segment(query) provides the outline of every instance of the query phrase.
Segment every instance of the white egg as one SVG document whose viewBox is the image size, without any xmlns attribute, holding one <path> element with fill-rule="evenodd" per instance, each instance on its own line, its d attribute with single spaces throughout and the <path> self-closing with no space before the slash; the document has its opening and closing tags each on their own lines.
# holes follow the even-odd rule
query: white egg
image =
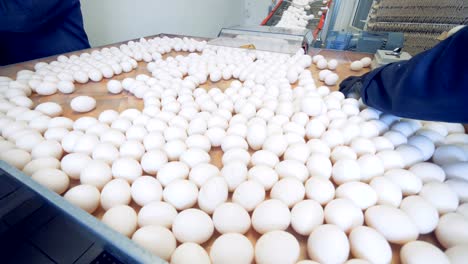
<svg viewBox="0 0 468 264">
<path fill-rule="evenodd" d="M 435 149 L 435 146 L 433 142 L 428 138 L 424 136 L 418 135 L 416 135 L 409 138 L 408 139 L 408 144 L 416 147 L 421 151 L 423 156 L 423 160 L 426 161 L 431 158 L 434 153 Z"/>
<path fill-rule="evenodd" d="M 60 161 L 54 158 L 48 157 L 44 158 L 35 159 L 27 163 L 22 170 L 26 175 L 31 176 L 36 171 L 41 169 L 46 168 L 60 169 Z"/>
<path fill-rule="evenodd" d="M 375 154 L 376 150 L 375 144 L 370 139 L 359 137 L 352 139 L 350 146 L 356 153 L 359 157 L 360 156 L 367 154 Z"/>
<path fill-rule="evenodd" d="M 101 205 L 104 210 L 108 210 L 113 207 L 120 205 L 128 205 L 131 200 L 131 188 L 128 182 L 122 179 L 114 179 L 106 183 L 101 192 Z"/>
<path fill-rule="evenodd" d="M 157 178 L 163 186 L 165 186 L 171 182 L 177 179 L 186 179 L 188 176 L 189 172 L 189 168 L 185 163 L 181 162 L 170 162 L 162 165 L 159 169 L 157 176 Z"/>
<path fill-rule="evenodd" d="M 391 130 L 391 131 L 386 132 L 383 136 L 389 140 L 395 147 L 401 145 L 401 144 L 405 144 L 407 143 L 407 139 L 406 136 L 401 133 L 400 132 Z"/>
<path fill-rule="evenodd" d="M 35 110 L 40 112 L 51 117 L 55 117 L 61 115 L 63 111 L 62 107 L 58 104 L 54 102 L 44 102 L 46 103 L 42 103 L 36 106 Z"/>
<path fill-rule="evenodd" d="M 215 209 L 226 201 L 228 197 L 228 186 L 226 182 L 223 177 L 211 177 L 210 179 L 206 180 L 200 189 L 198 196 L 198 204 L 199 208 L 209 214 L 212 214 L 215 210 Z"/>
<path fill-rule="evenodd" d="M 205 151 L 201 149 L 193 148 L 187 150 L 181 154 L 179 160 L 187 165 L 192 168 L 199 164 L 206 163 L 210 162 L 211 159 L 209 154 Z"/>
<path fill-rule="evenodd" d="M 241 183 L 247 180 L 247 167 L 243 162 L 239 161 L 233 161 L 229 163 L 224 165 L 224 166 L 221 170 L 221 176 L 225 179 L 230 191 L 234 191 Z"/>
<path fill-rule="evenodd" d="M 418 229 L 420 234 L 427 234 L 435 230 L 439 219 L 439 215 L 437 209 L 423 198 L 420 196 L 408 196 L 401 201 L 400 208 L 401 210 L 408 214 L 408 215 L 413 221 L 416 225 Z"/>
<path fill-rule="evenodd" d="M 424 185 L 418 194 L 422 197 L 435 207 L 441 215 L 446 213 L 453 212 L 457 209 L 459 202 L 458 196 L 447 184 L 438 182 L 429 182 Z"/>
<path fill-rule="evenodd" d="M 289 145 L 285 152 L 283 156 L 285 160 L 296 160 L 302 163 L 306 163 L 306 162 L 310 155 L 310 150 L 309 148 L 306 144 L 300 143 Z"/>
<path fill-rule="evenodd" d="M 163 200 L 169 203 L 179 210 L 184 210 L 189 208 L 193 206 L 197 202 L 198 194 L 198 189 L 196 185 L 190 181 L 181 179 L 171 181 L 168 185 L 165 186 L 163 193 Z M 183 193 L 183 195 L 180 194 Z"/>
<path fill-rule="evenodd" d="M 158 180 L 153 177 L 149 176 L 143 176 L 138 178 L 132 183 L 131 188 L 131 194 L 133 201 L 139 205 L 143 206 L 150 203 L 154 201 L 160 201 L 162 198 L 162 187 Z"/>
<path fill-rule="evenodd" d="M 338 74 L 332 73 L 328 75 L 327 75 L 324 80 L 325 84 L 330 86 L 334 86 L 337 82 L 339 78 Z"/>
<path fill-rule="evenodd" d="M 310 175 L 313 177 L 319 177 L 323 178 L 328 179 L 331 177 L 332 169 L 332 164 L 328 156 L 320 153 L 315 153 L 317 154 L 312 153 L 306 163 L 306 165 Z"/>
<path fill-rule="evenodd" d="M 349 233 L 351 229 L 364 223 L 364 216 L 360 208 L 351 201 L 347 199 L 338 198 L 333 200 L 326 205 L 324 210 L 325 222 L 329 224 L 333 224 L 337 226 L 345 232 Z"/>
<path fill-rule="evenodd" d="M 332 151 L 330 157 L 331 161 L 335 163 L 339 160 L 347 159 L 350 160 L 356 160 L 357 158 L 357 156 L 353 149 L 347 146 L 335 146 Z"/>
<path fill-rule="evenodd" d="M 336 69 L 338 65 L 338 61 L 334 59 L 330 59 L 332 60 L 328 61 L 328 69 L 333 70 L 335 70 Z"/>
<path fill-rule="evenodd" d="M 160 132 L 154 131 L 149 133 L 144 137 L 143 142 L 145 149 L 149 151 L 150 150 L 159 149 L 163 148 L 165 143 L 166 143 L 164 137 Z M 175 141 L 178 142 L 180 141 Z"/>
<path fill-rule="evenodd" d="M 58 159 L 62 158 L 63 151 L 62 147 L 60 143 L 54 140 L 46 140 L 41 142 L 32 149 L 31 153 L 31 157 L 34 159 L 46 157 L 52 157 Z"/>
<path fill-rule="evenodd" d="M 5 152 L 5 151 L 10 150 L 15 148 L 15 144 L 12 143 L 12 142 L 4 140 L 0 140 L 0 153 Z"/>
<path fill-rule="evenodd" d="M 153 225 L 162 226 L 167 228 L 171 228 L 174 220 L 177 215 L 177 211 L 173 206 L 168 203 L 160 201 L 153 201 L 143 206 L 138 213 L 138 225 L 142 227 L 145 226 L 149 226 Z"/>
<path fill-rule="evenodd" d="M 15 141 L 16 147 L 26 151 L 31 152 L 34 147 L 38 144 L 45 140 L 44 139 L 40 133 L 36 131 L 26 130 L 22 130 L 17 134 L 15 135 L 16 139 L 11 139 Z"/>
<path fill-rule="evenodd" d="M 424 160 L 424 155 L 421 150 L 416 147 L 412 145 L 406 144 L 401 144 L 394 150 L 399 153 L 402 158 L 403 162 L 403 166 L 406 168 L 411 166 Z"/>
<path fill-rule="evenodd" d="M 115 146 L 116 147 L 120 147 L 120 146 L 126 139 L 124 134 L 116 129 L 110 129 L 104 133 L 100 136 L 100 141 L 103 143 L 109 143 Z"/>
<path fill-rule="evenodd" d="M 234 264 L 241 263 L 251 263 L 254 258 L 254 249 L 249 239 L 242 235 L 238 234 L 224 234 L 217 238 L 213 243 L 210 249 L 210 254 L 211 260 L 213 264 L 222 263 L 230 263 Z"/>
<path fill-rule="evenodd" d="M 444 252 L 437 247 L 430 243 L 422 241 L 413 241 L 406 244 L 401 248 L 400 253 L 400 258 L 403 263 L 434 263 L 447 264 L 451 263 L 448 257 L 444 253 Z"/>
<path fill-rule="evenodd" d="M 351 248 L 351 252 L 353 256 L 369 261 L 371 263 L 379 263 L 383 264 L 386 263 L 390 263 L 392 259 L 392 249 L 389 244 L 386 240 L 380 233 L 373 229 L 365 226 L 360 226 L 353 229 L 349 235 L 349 240 Z"/>
<path fill-rule="evenodd" d="M 363 66 L 364 68 L 363 62 L 359 61 L 353 61 L 350 66 L 350 69 L 353 71 L 358 71 L 362 70 Z"/>
<path fill-rule="evenodd" d="M 226 152 L 231 149 L 238 148 L 244 149 L 246 150 L 248 149 L 248 145 L 247 141 L 243 138 L 238 136 L 225 136 L 221 144 L 221 147 L 224 152 Z"/>
<path fill-rule="evenodd" d="M 468 158 L 461 147 L 456 145 L 442 145 L 444 146 L 439 146 L 435 151 L 433 155 L 432 160 L 435 164 L 442 166 L 453 164 L 453 163 L 464 162 L 468 161 Z"/>
<path fill-rule="evenodd" d="M 127 205 L 119 205 L 112 208 L 105 212 L 102 218 L 102 222 L 118 232 L 128 237 L 132 236 L 132 234 L 136 231 L 137 225 L 137 215 L 134 209 Z"/>
<path fill-rule="evenodd" d="M 281 180 L 274 184 L 270 192 L 270 196 L 272 199 L 276 199 L 281 201 L 286 204 L 289 208 L 293 207 L 297 203 L 304 199 L 305 193 L 305 189 L 303 183 L 295 178 L 288 177 Z"/>
<path fill-rule="evenodd" d="M 331 148 L 333 148 L 337 146 L 345 144 L 344 143 L 344 137 L 341 131 L 337 129 L 330 129 L 325 132 L 322 135 L 320 139 L 325 143 Z"/>
<path fill-rule="evenodd" d="M 335 194 L 337 198 L 341 198 L 348 199 L 351 201 L 361 209 L 364 210 L 371 206 L 375 205 L 378 199 L 377 194 L 373 188 L 367 184 L 360 182 L 348 182 L 339 186 L 336 190 Z"/>
<path fill-rule="evenodd" d="M 409 171 L 408 170 L 400 169 L 390 169 L 392 170 L 387 170 L 384 175 L 384 177 L 390 180 L 401 188 L 403 195 L 412 195 L 417 194 L 421 191 L 422 185 L 422 181 L 415 175 Z"/>
<path fill-rule="evenodd" d="M 236 233 L 243 234 L 247 232 L 250 228 L 251 222 L 250 217 L 248 213 L 244 208 L 239 205 L 235 203 L 223 203 L 217 207 L 214 211 L 213 216 L 213 220 L 214 226 L 219 233 L 223 234 L 232 233 Z"/>
<path fill-rule="evenodd" d="M 251 162 L 254 166 L 257 165 L 263 165 L 268 166 L 273 168 L 279 161 L 279 158 L 273 152 L 266 150 L 260 150 L 253 153 L 251 158 Z"/>
<path fill-rule="evenodd" d="M 309 139 L 316 138 L 320 138 L 325 131 L 326 129 L 325 125 L 323 123 L 316 119 L 313 119 L 309 121 L 306 126 L 306 137 Z"/>
<path fill-rule="evenodd" d="M 235 190 L 232 196 L 232 201 L 240 205 L 245 209 L 250 212 L 254 210 L 257 205 L 264 201 L 265 197 L 265 189 L 263 185 L 257 182 L 252 180 L 248 180 L 240 184 Z"/>
<path fill-rule="evenodd" d="M 117 111 L 109 109 L 104 111 L 99 114 L 99 121 L 107 124 L 111 124 L 114 120 L 118 119 L 119 115 Z"/>
<path fill-rule="evenodd" d="M 88 155 L 80 153 L 72 153 L 63 157 L 61 161 L 61 168 L 71 179 L 75 179 L 76 180 L 80 179 L 80 176 L 82 169 L 86 168 L 87 164 L 93 160 L 88 156 Z"/>
<path fill-rule="evenodd" d="M 194 182 L 198 187 L 201 187 L 209 178 L 220 175 L 220 173 L 219 169 L 215 166 L 211 164 L 205 163 L 201 163 L 203 164 L 199 164 L 191 169 L 188 177 L 189 177 L 190 181 Z"/>
<path fill-rule="evenodd" d="M 199 245 L 195 243 L 189 243 L 184 243 L 177 247 L 173 253 L 171 257 L 171 263 L 176 264 L 192 263 L 195 264 L 210 264 L 211 262 L 209 256 L 203 248 Z"/>
<path fill-rule="evenodd" d="M 442 145 L 445 140 L 445 139 L 442 135 L 435 131 L 430 129 L 422 128 L 424 129 L 418 129 L 420 130 L 416 131 L 416 135 L 421 135 L 426 137 L 430 139 L 435 145 L 437 147 L 441 145 Z"/>
<path fill-rule="evenodd" d="M 120 158 L 116 160 L 115 160 L 112 165 L 112 174 L 114 178 L 120 178 L 125 180 L 131 183 L 136 180 L 136 179 L 142 175 L 142 169 L 140 164 L 137 160 L 130 158 Z"/>
<path fill-rule="evenodd" d="M 70 189 L 64 194 L 64 198 L 69 202 L 79 207 L 87 212 L 91 214 L 99 207 L 100 201 L 100 193 L 98 189 L 94 186 L 90 185 L 79 185 Z"/>
<path fill-rule="evenodd" d="M 377 205 L 367 209 L 365 213 L 365 221 L 368 226 L 374 228 L 379 232 L 390 242 L 396 244 L 404 244 L 410 241 L 416 240 L 419 234 L 418 229 L 411 219 L 406 213 L 399 209 L 386 205 Z"/>
<path fill-rule="evenodd" d="M 258 205 L 253 212 L 252 217 L 252 225 L 255 230 L 260 234 L 264 234 L 270 231 L 277 230 L 286 230 L 290 223 L 291 219 L 291 215 L 289 210 L 287 206 L 282 202 L 274 199 L 270 199 L 263 202 Z"/>
<path fill-rule="evenodd" d="M 323 224 L 324 218 L 324 214 L 323 209 L 319 203 L 315 201 L 311 200 L 305 200 L 298 203 L 292 208 L 291 213 L 291 225 L 294 230 L 298 233 L 305 236 L 309 235 L 313 230 L 315 228 Z"/>
<path fill-rule="evenodd" d="M 177 140 L 184 140 L 188 137 L 187 136 L 185 129 L 178 127 L 168 127 L 168 128 L 164 130 L 164 136 L 166 140 L 166 141 Z"/>
<path fill-rule="evenodd" d="M 191 242 L 201 244 L 205 242 L 210 238 L 214 231 L 214 226 L 212 221 L 208 214 L 200 210 L 196 209 L 188 209 L 179 213 L 174 220 L 172 227 L 173 233 L 177 240 L 182 243 Z"/>
<path fill-rule="evenodd" d="M 210 77 L 210 81 L 214 83 L 220 81 L 222 77 L 222 73 L 218 70 L 214 70 L 216 71 L 212 71 L 209 76 Z"/>
<path fill-rule="evenodd" d="M 323 69 L 327 68 L 328 64 L 328 61 L 325 59 L 321 59 L 317 61 L 316 65 L 318 69 Z"/>
<path fill-rule="evenodd" d="M 98 121 L 97 119 L 93 117 L 86 116 L 84 117 L 78 118 L 73 124 L 73 130 L 76 130 L 85 131 L 91 126 L 97 123 L 98 123 Z"/>
<path fill-rule="evenodd" d="M 367 57 L 365 57 L 360 60 L 363 66 L 364 67 L 368 67 L 370 66 L 372 61 L 371 58 Z"/>
<path fill-rule="evenodd" d="M 92 69 L 88 71 L 88 76 L 91 81 L 98 82 L 102 80 L 103 76 L 103 75 L 99 70 L 95 69 Z"/>
<path fill-rule="evenodd" d="M 375 155 L 380 158 L 383 163 L 384 168 L 385 170 L 394 169 L 400 169 L 404 167 L 404 162 L 401 155 L 397 152 L 393 150 L 386 150 L 379 152 Z"/>
<path fill-rule="evenodd" d="M 99 139 L 96 135 L 90 134 L 85 134 L 77 139 L 73 148 L 73 152 L 79 153 L 83 153 L 89 155 L 91 155 L 95 147 L 95 146 L 99 144 Z"/>
<path fill-rule="evenodd" d="M 468 179 L 468 162 L 462 162 L 458 163 L 455 163 L 448 165 L 443 166 L 444 171 L 448 179 L 459 179 L 467 181 Z"/>
<path fill-rule="evenodd" d="M 153 254 L 167 261 L 171 258 L 172 253 L 175 251 L 177 243 L 175 238 L 171 231 L 165 227 L 157 226 L 144 226 L 139 229 L 133 234 L 132 239 L 135 243 L 141 246 L 146 249 Z"/>
<path fill-rule="evenodd" d="M 307 241 L 307 251 L 310 258 L 317 261 L 321 263 L 344 263 L 348 258 L 350 252 L 350 248 L 348 239 L 343 231 L 336 226 L 328 224 L 322 225 L 314 229 L 310 235 Z"/>
<path fill-rule="evenodd" d="M 340 160 L 336 162 L 333 166 L 332 171 L 332 177 L 335 183 L 340 184 L 347 182 L 358 180 L 360 179 L 360 168 L 358 163 L 354 160 L 350 160 L 344 159 L 345 160 Z"/>
<path fill-rule="evenodd" d="M 267 137 L 267 133 L 266 126 L 259 123 L 255 123 L 248 126 L 247 135 L 246 139 L 250 147 L 255 150 L 259 150 L 261 148 L 265 141 Z"/>
<path fill-rule="evenodd" d="M 324 109 L 323 102 L 323 100 L 319 97 L 311 96 L 307 96 L 302 99 L 301 104 L 301 111 L 305 113 L 310 116 L 315 116 L 313 117 L 320 115 Z"/>
<path fill-rule="evenodd" d="M 235 148 L 237 149 L 231 149 L 224 153 L 223 152 L 222 159 L 223 164 L 227 164 L 233 161 L 240 161 L 247 165 L 249 164 L 250 160 L 250 155 L 248 151 L 244 149 L 239 149 Z"/>
<path fill-rule="evenodd" d="M 457 245 L 446 250 L 445 253 L 449 259 L 451 264 L 464 264 L 468 258 L 468 245 Z"/>
<path fill-rule="evenodd" d="M 76 112 L 82 113 L 91 111 L 92 110 L 96 107 L 96 101 L 94 98 L 87 96 L 77 96 L 70 101 L 70 107 Z"/>
<path fill-rule="evenodd" d="M 36 87 L 35 92 L 40 95 L 44 95 L 45 96 L 55 94 L 57 91 L 57 84 L 53 82 L 49 82 L 46 81 L 42 82 Z"/>
<path fill-rule="evenodd" d="M 459 199 L 460 202 L 468 202 L 468 182 L 463 180 L 457 179 L 450 179 L 445 182 L 457 195 Z"/>
<path fill-rule="evenodd" d="M 320 55 L 316 55 L 312 57 L 312 61 L 315 65 L 320 59 L 324 59 L 324 56 Z"/>
<path fill-rule="evenodd" d="M 82 184 L 87 184 L 92 185 L 98 188 L 98 189 L 102 189 L 106 183 L 108 183 L 112 178 L 112 173 L 111 169 L 108 164 L 102 161 L 98 160 L 93 160 L 86 163 L 85 167 L 82 166 L 79 179 Z M 70 164 L 70 170 L 75 171 L 80 168 L 71 167 L 75 165 Z M 87 160 L 83 158 L 83 163 Z M 81 159 L 81 157 L 76 157 L 77 159 Z M 72 162 L 73 160 L 67 161 Z M 63 162 L 62 165 L 63 167 Z"/>
<path fill-rule="evenodd" d="M 302 163 L 298 161 L 294 160 L 286 160 L 279 162 L 275 167 L 275 169 L 280 179 L 281 178 L 286 178 L 290 177 L 295 178 L 302 182 L 305 182 L 309 177 L 309 173 L 307 167 Z"/>
<path fill-rule="evenodd" d="M 32 175 L 32 179 L 51 190 L 58 194 L 62 194 L 68 189 L 70 181 L 68 176 L 62 171 L 57 169 L 48 168 L 44 168 L 37 171 Z"/>
<path fill-rule="evenodd" d="M 456 213 L 448 213 L 440 217 L 438 225 L 435 231 L 435 234 L 439 243 L 445 248 L 449 248 L 451 247 L 468 243 L 468 221 L 465 217 L 460 214 Z"/>
<path fill-rule="evenodd" d="M 384 166 L 382 161 L 377 156 L 370 154 L 366 154 L 362 156 L 357 160 L 360 168 L 360 177 L 361 181 L 368 182 L 373 178 L 377 176 L 382 175 L 384 172 Z"/>
<path fill-rule="evenodd" d="M 326 77 L 327 76 L 332 73 L 330 70 L 326 69 L 325 70 L 321 70 L 319 73 L 319 79 L 320 81 L 324 81 Z"/>
<path fill-rule="evenodd" d="M 110 165 L 120 156 L 119 151 L 115 146 L 109 143 L 100 143 L 96 145 L 95 146 L 92 152 L 92 158 L 95 160 L 101 160 Z"/>
<path fill-rule="evenodd" d="M 293 264 L 297 262 L 299 258 L 300 254 L 300 247 L 299 243 L 295 237 L 289 233 L 284 231 L 271 231 L 261 236 L 257 241 L 255 247 L 255 262 L 259 264 L 276 263 Z"/>
<path fill-rule="evenodd" d="M 399 207 L 402 200 L 403 195 L 400 186 L 395 183 L 388 178 L 381 176 L 373 178 L 369 184 L 374 190 L 376 192 L 378 199 L 377 204 L 383 205 L 387 205 L 395 207 Z"/>
<path fill-rule="evenodd" d="M 141 160 L 141 164 L 143 171 L 151 175 L 155 175 L 168 161 L 168 159 L 167 155 L 163 151 L 155 149 L 147 152 L 142 156 Z"/>
<path fill-rule="evenodd" d="M 210 141 L 206 136 L 199 134 L 195 134 L 190 136 L 185 140 L 185 142 L 188 148 L 198 148 L 203 150 L 207 152 L 210 151 L 211 147 L 211 145 Z"/>
<path fill-rule="evenodd" d="M 57 89 L 62 93 L 66 94 L 70 94 L 74 92 L 75 91 L 75 87 L 72 81 L 74 80 L 62 80 L 57 83 Z"/>
</svg>

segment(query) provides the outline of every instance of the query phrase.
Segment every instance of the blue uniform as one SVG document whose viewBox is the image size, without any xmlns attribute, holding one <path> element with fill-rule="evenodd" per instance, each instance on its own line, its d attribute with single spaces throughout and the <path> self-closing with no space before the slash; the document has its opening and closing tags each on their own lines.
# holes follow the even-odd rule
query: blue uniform
<svg viewBox="0 0 468 264">
<path fill-rule="evenodd" d="M 68 52 L 88 48 L 90 47 L 87 36 L 84 30 L 82 17 L 79 0 L 0 0 L 0 65 L 4 65 Z"/>
<path fill-rule="evenodd" d="M 468 123 L 468 27 L 465 27 L 431 49 L 421 53 L 406 61 L 389 64 L 374 70 L 360 77 L 352 77 L 343 81 L 339 88 L 346 94 L 353 91 L 359 93 L 364 103 L 383 112 L 402 117 L 426 120 Z"/>
</svg>

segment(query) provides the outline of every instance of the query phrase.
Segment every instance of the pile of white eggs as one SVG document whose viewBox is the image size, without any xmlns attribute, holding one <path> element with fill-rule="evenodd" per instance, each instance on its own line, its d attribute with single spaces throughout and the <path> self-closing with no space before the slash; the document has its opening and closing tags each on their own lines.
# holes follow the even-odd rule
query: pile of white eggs
<svg viewBox="0 0 468 264">
<path fill-rule="evenodd" d="M 278 27 L 298 29 L 305 29 L 309 21 L 315 17 L 313 14 L 308 15 L 306 10 L 310 10 L 310 4 L 317 0 L 292 0 L 288 8 L 284 10 L 279 21 L 275 26 Z"/>
<path fill-rule="evenodd" d="M 330 90 L 327 86 L 316 87 L 309 68 L 313 63 L 321 70 L 318 77 L 333 86 L 339 77 L 333 72 L 339 62 L 318 56 L 312 58 L 299 52 L 293 55 L 211 46 L 197 40 L 164 37 L 140 41 L 70 57 L 60 56 L 56 62 L 36 64 L 36 71 L 19 71 L 16 80 L 0 76 L 0 157 L 73 204 L 92 214 L 101 209 L 105 211 L 102 221 L 156 255 L 173 263 L 284 263 L 390 263 L 392 256 L 391 244 L 403 245 L 399 255 L 405 263 L 467 263 L 468 246 L 468 137 L 462 125 L 404 119 L 365 107 L 361 102 Z M 96 117 L 86 116 L 74 120 L 62 116 L 62 106 L 51 101 L 36 105 L 28 98 L 32 93 L 51 94 L 64 87 L 68 94 L 74 92 L 73 82 L 97 81 L 136 67 L 143 59 L 150 74 L 110 81 L 106 85 L 111 94 L 127 92 L 143 100 L 145 109 L 105 110 Z M 206 89 L 199 86 L 209 81 L 232 80 L 224 91 L 218 88 Z M 417 238 L 421 235 L 433 233 L 445 251 Z M 96 107 L 88 97 L 71 104 L 83 111 Z M 222 167 L 215 167 L 211 150 L 221 148 Z M 306 243 L 308 260 L 300 261 L 300 243 Z M 254 231 L 261 236 L 254 245 L 246 234 Z M 172 50 L 191 52 L 183 55 L 161 57 Z M 204 249 L 211 240 L 209 253 Z"/>
</svg>

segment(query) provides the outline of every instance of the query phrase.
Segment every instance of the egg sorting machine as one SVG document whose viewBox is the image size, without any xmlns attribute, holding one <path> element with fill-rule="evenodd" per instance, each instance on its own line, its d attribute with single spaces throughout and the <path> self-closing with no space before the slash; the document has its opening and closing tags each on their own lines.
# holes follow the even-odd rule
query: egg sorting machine
<svg viewBox="0 0 468 264">
<path fill-rule="evenodd" d="M 282 28 L 271 26 L 234 26 L 236 27 L 222 28 L 217 37 L 207 42 L 212 45 L 223 46 L 238 48 L 247 48 L 268 51 L 292 54 L 296 53 L 301 47 L 307 53 L 308 50 L 312 43 L 313 38 L 311 30 L 303 29 L 305 30 Z"/>
</svg>

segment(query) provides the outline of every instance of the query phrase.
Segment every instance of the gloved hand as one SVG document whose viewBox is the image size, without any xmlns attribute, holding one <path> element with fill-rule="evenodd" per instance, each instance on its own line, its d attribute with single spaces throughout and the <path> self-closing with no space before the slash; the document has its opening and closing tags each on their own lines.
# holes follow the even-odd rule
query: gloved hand
<svg viewBox="0 0 468 264">
<path fill-rule="evenodd" d="M 361 94 L 362 84 L 365 74 L 361 76 L 351 76 L 345 79 L 340 83 L 339 88 L 340 86 L 339 91 L 343 93 L 346 97 L 349 97 L 357 99 L 359 98 Z"/>
</svg>

